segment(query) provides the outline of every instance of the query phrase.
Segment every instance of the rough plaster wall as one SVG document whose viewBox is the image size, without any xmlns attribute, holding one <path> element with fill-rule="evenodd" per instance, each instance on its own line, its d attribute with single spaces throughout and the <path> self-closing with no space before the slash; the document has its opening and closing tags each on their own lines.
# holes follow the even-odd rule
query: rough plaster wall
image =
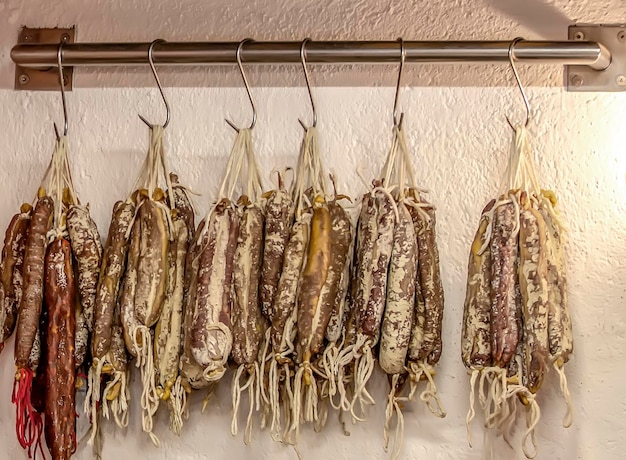
<svg viewBox="0 0 626 460">
<path fill-rule="evenodd" d="M 538 431 L 541 459 L 623 459 L 626 442 L 623 351 L 626 347 L 626 315 L 623 310 L 626 248 L 626 159 L 624 155 L 626 95 L 564 93 L 558 88 L 534 88 L 529 91 L 534 110 L 533 142 L 543 183 L 557 191 L 570 227 L 568 261 L 576 349 L 567 370 L 576 411 L 575 425 L 567 431 L 559 426 L 564 410 L 553 374 L 541 394 L 542 416 Z M 481 207 L 497 190 L 511 140 L 504 114 L 522 115 L 518 92 L 509 88 L 451 88 L 414 88 L 403 92 L 402 101 L 410 146 L 419 183 L 431 190 L 431 198 L 438 208 L 438 237 L 446 297 L 444 349 L 437 378 L 448 416 L 443 421 L 432 417 L 419 403 L 406 406 L 406 432 L 403 458 L 481 458 L 479 421 L 474 424 L 475 449 L 467 447 L 464 423 L 467 408 L 468 380 L 458 354 L 468 249 Z M 147 147 L 147 130 L 135 115 L 138 111 L 157 121 L 162 115 L 156 90 L 136 89 L 80 89 L 68 95 L 71 122 L 70 143 L 76 187 L 83 201 L 88 203 L 104 236 L 114 201 L 127 195 Z M 215 193 L 234 134 L 222 120 L 225 116 L 244 124 L 250 115 L 242 88 L 189 89 L 168 90 L 174 113 L 166 138 L 172 166 L 194 190 L 204 195 L 196 201 L 202 214 Z M 141 458 L 181 460 L 207 458 L 296 458 L 294 450 L 274 444 L 266 433 L 256 431 L 250 448 L 230 436 L 229 379 L 225 380 L 205 415 L 199 414 L 200 395 L 193 396 L 191 416 L 180 439 L 168 434 L 166 414 L 160 414 L 155 427 L 164 447 L 156 450 L 140 430 L 139 385 L 134 382 L 131 425 L 126 432 L 106 427 L 104 459 Z M 390 141 L 391 88 L 316 88 L 322 155 L 340 179 L 341 188 L 355 197 L 361 190 L 355 171 L 359 165 L 369 177 L 379 169 Z M 153 16 L 131 16 L 138 3 L 118 2 L 64 2 L 62 6 L 31 2 L 27 8 L 11 1 L 1 4 L 11 25 L 79 24 L 86 40 L 128 39 L 145 41 L 156 35 L 172 37 L 182 23 L 198 26 L 192 35 L 178 34 L 177 39 L 234 37 L 226 24 L 207 34 L 189 16 L 204 8 L 204 2 L 154 3 Z M 21 93 L 3 89 L 0 93 L 0 143 L 2 150 L 0 228 L 5 228 L 21 201 L 32 198 L 53 147 L 51 120 L 60 120 L 59 94 Z M 294 164 L 302 131 L 295 119 L 309 116 L 306 94 L 301 88 L 255 88 L 259 115 L 254 144 L 265 176 L 275 166 Z M 321 435 L 304 429 L 299 448 L 304 458 L 385 458 L 381 445 L 386 380 L 377 375 L 372 390 L 379 404 L 370 411 L 369 422 L 351 427 L 351 437 L 344 437 L 334 419 Z M 482 6 L 472 9 L 469 2 L 448 2 L 449 8 L 436 8 L 424 2 L 413 8 L 430 18 L 449 17 L 454 24 L 445 35 L 463 38 L 508 37 L 517 27 L 499 11 Z M 259 16 L 272 25 L 260 39 L 309 35 L 297 18 L 302 11 L 313 11 L 319 3 L 254 4 L 239 10 L 235 1 L 222 8 L 228 23 L 258 24 Z M 9 343 L 0 358 L 0 460 L 27 458 L 16 442 L 10 394 L 14 368 Z M 408 11 L 401 1 L 382 9 L 389 13 L 381 18 L 367 9 L 367 29 L 334 29 L 319 36 L 366 38 L 377 36 L 395 37 L 404 25 L 392 12 Z M 569 17 L 590 22 L 614 13 L 621 2 L 560 2 L 549 3 Z M 7 56 L 16 34 L 2 30 L 1 67 L 11 80 L 12 67 Z M 368 70 L 369 85 L 395 78 L 378 69 Z M 348 2 L 331 2 L 329 22 L 341 11 L 351 11 Z M 513 458 L 513 453 L 499 441 L 495 443 L 495 458 Z M 81 445 L 74 459 L 91 459 L 90 448 Z M 483 33 L 472 35 L 476 24 L 482 25 Z M 440 67 L 437 72 L 444 76 L 450 67 Z M 84 415 L 79 425 L 84 433 Z M 109 18 L 96 23 L 97 16 Z"/>
</svg>

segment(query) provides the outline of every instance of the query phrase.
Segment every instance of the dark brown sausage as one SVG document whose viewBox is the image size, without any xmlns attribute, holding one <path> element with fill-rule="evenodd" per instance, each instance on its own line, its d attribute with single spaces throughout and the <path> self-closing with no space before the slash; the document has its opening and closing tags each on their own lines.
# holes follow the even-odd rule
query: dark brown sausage
<svg viewBox="0 0 626 460">
<path fill-rule="evenodd" d="M 0 266 L 0 350 L 1 352 L 5 342 L 13 332 L 19 304 L 21 299 L 23 283 L 22 272 L 27 237 L 31 219 L 32 207 L 28 204 L 23 204 L 20 212 L 13 217 L 6 231 Z"/>
<path fill-rule="evenodd" d="M 426 361 L 432 366 L 439 361 L 442 350 L 442 325 L 444 305 L 444 295 L 440 272 L 439 255 L 436 240 L 436 224 L 435 211 L 432 206 L 422 208 L 429 218 L 418 212 L 418 218 L 415 226 L 418 242 L 418 260 L 420 287 L 424 302 L 425 311 L 424 332 L 420 354 L 420 359 Z"/>
<path fill-rule="evenodd" d="M 261 276 L 260 295 L 263 315 L 271 322 L 273 318 L 273 308 L 284 260 L 285 249 L 288 242 L 294 215 L 293 201 L 289 193 L 280 189 L 272 192 L 266 203 L 265 232 Z"/>
<path fill-rule="evenodd" d="M 114 312 L 120 286 L 120 279 L 126 264 L 126 256 L 128 248 L 129 229 L 133 222 L 135 210 L 135 205 L 131 200 L 124 202 L 119 201 L 115 205 L 102 260 L 102 265 L 99 277 L 95 306 L 94 318 L 94 326 L 92 342 L 92 354 L 94 358 L 101 359 L 109 350 L 111 342 L 111 329 Z"/>
<path fill-rule="evenodd" d="M 75 369 L 74 358 L 75 310 L 76 290 L 73 276 L 71 247 L 69 241 L 58 237 L 48 248 L 45 266 L 45 299 L 49 315 L 47 342 L 47 350 L 45 426 L 45 438 L 51 452 L 53 460 L 69 460 L 75 445 Z"/>
<path fill-rule="evenodd" d="M 46 196 L 38 200 L 33 213 L 26 243 L 23 272 L 24 287 L 18 314 L 17 335 L 15 343 L 15 363 L 18 369 L 27 367 L 37 332 L 43 301 L 44 275 L 44 259 L 47 242 L 47 233 L 51 227 L 54 207 L 53 200 Z"/>
</svg>

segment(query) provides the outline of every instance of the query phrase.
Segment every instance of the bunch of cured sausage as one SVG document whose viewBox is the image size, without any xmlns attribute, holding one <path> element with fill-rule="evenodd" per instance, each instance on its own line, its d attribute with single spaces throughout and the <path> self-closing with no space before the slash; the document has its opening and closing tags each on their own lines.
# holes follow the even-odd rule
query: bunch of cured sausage
<svg viewBox="0 0 626 460">
<path fill-rule="evenodd" d="M 571 406 L 563 367 L 573 349 L 571 321 L 567 303 L 564 246 L 564 225 L 556 207 L 556 199 L 553 192 L 540 189 L 535 170 L 525 128 L 516 129 L 510 163 L 502 190 L 497 199 L 491 200 L 483 210 L 470 253 L 462 337 L 462 358 L 471 375 L 470 411 L 467 418 L 468 426 L 474 416 L 474 402 L 476 387 L 485 418 L 485 427 L 503 435 L 507 442 L 517 414 L 517 406 L 520 401 L 527 411 L 527 429 L 522 439 L 522 446 L 526 457 L 533 458 L 536 453 L 534 430 L 540 414 L 536 397 L 551 367 L 558 373 L 568 408 L 563 424 L 567 427 L 572 423 Z"/>
<path fill-rule="evenodd" d="M 349 198 L 336 192 L 334 178 L 326 172 L 319 153 L 317 128 L 306 128 L 291 187 L 285 184 L 290 170 L 274 173 L 276 189 L 264 192 L 252 145 L 252 130 L 239 129 L 217 198 L 197 229 L 188 190 L 169 169 L 163 143 L 164 127 L 150 126 L 150 146 L 136 183 L 127 199 L 115 203 L 104 248 L 86 207 L 79 206 L 71 183 L 65 137 L 58 142 L 47 176 L 52 197 L 41 187 L 34 207 L 25 204 L 8 228 L 2 260 L 2 337 L 4 342 L 17 322 L 15 403 L 17 407 L 18 437 L 23 446 L 44 455 L 37 436 L 43 425 L 53 459 L 69 458 L 75 447 L 74 381 L 83 366 L 87 384 L 84 410 L 92 424 L 88 439 L 98 456 L 102 447 L 101 420 L 112 419 L 121 428 L 128 426 L 132 361 L 140 371 L 142 427 L 156 446 L 160 445 L 152 421 L 161 403 L 168 405 L 171 431 L 180 434 L 191 390 L 207 390 L 206 403 L 227 371 L 232 366 L 233 436 L 239 432 L 239 408 L 245 391 L 249 405 L 243 439 L 250 442 L 255 411 L 276 441 L 296 444 L 302 423 L 311 423 L 319 431 L 327 421 L 329 406 L 363 421 L 365 405 L 374 402 L 367 388 L 376 357 L 391 380 L 385 438 L 394 412 L 398 413 L 397 439 L 402 433 L 401 400 L 414 398 L 420 380 L 427 384 L 420 396 L 437 415 L 443 416 L 433 378 L 441 347 L 442 292 L 435 238 L 434 210 L 414 184 L 402 129 L 394 128 L 394 141 L 382 175 L 363 198 L 360 210 L 342 206 Z M 399 452 L 400 440 L 396 441 L 394 456 Z M 407 381 L 407 396 L 401 395 Z"/>
<path fill-rule="evenodd" d="M 401 124 L 393 128 L 393 142 L 380 178 L 374 180 L 370 191 L 363 196 L 357 227 L 351 290 L 349 294 L 352 326 L 337 360 L 339 370 L 337 383 L 343 408 L 350 411 L 354 419 L 361 419 L 364 405 L 374 402 L 366 386 L 373 372 L 375 352 L 377 346 L 380 367 L 389 376 L 390 388 L 386 412 L 385 435 L 385 448 L 389 442 L 388 432 L 393 413 L 397 413 L 396 438 L 392 457 L 397 457 L 401 446 L 403 419 L 400 406 L 401 401 L 415 399 L 420 381 L 426 381 L 426 387 L 419 395 L 434 415 L 445 417 L 433 378 L 442 350 L 442 325 L 444 301 L 435 231 L 435 210 L 415 183 L 404 132 Z M 408 395 L 402 397 L 402 389 L 409 382 Z M 346 396 L 347 383 L 350 383 L 351 399 Z"/>
<path fill-rule="evenodd" d="M 153 432 L 153 418 L 162 401 L 168 404 L 170 415 L 170 430 L 180 434 L 186 397 L 180 364 L 183 347 L 183 311 L 184 299 L 189 293 L 188 273 L 188 249 L 194 233 L 194 213 L 185 187 L 180 184 L 176 175 L 169 172 L 163 141 L 164 127 L 151 125 L 149 149 L 134 189 L 128 198 L 115 204 L 104 253 L 97 290 L 94 333 L 92 344 L 92 362 L 89 374 L 90 387 L 85 402 L 85 411 L 91 415 L 92 426 L 91 441 L 97 440 L 100 413 L 107 419 L 112 414 L 120 428 L 128 425 L 129 375 L 129 361 L 134 358 L 141 375 L 141 389 L 142 427 L 156 446 L 160 442 Z"/>
<path fill-rule="evenodd" d="M 74 191 L 67 154 L 67 139 L 64 135 L 57 140 L 50 164 L 38 192 L 34 205 L 24 204 L 12 220 L 6 233 L 1 264 L 2 282 L 1 291 L 2 309 L 0 320 L 3 343 L 16 328 L 15 353 L 16 374 L 12 400 L 16 407 L 16 433 L 21 446 L 28 450 L 29 456 L 43 454 L 41 435 L 43 430 L 46 444 L 54 459 L 69 459 L 76 446 L 75 429 L 75 391 L 82 383 L 77 374 L 89 357 L 88 346 L 93 329 L 93 317 L 98 275 L 102 254 L 100 237 L 87 207 L 81 205 Z"/>
<path fill-rule="evenodd" d="M 92 427 L 88 438 L 98 456 L 102 446 L 100 423 L 110 418 L 121 428 L 128 426 L 132 367 L 138 368 L 142 427 L 156 446 L 160 445 L 152 421 L 161 404 L 169 411 L 169 430 L 180 435 L 192 391 L 205 390 L 204 410 L 221 379 L 232 369 L 232 435 L 239 435 L 242 400 L 248 403 L 243 440 L 250 443 L 255 416 L 277 442 L 296 445 L 301 427 L 309 423 L 317 432 L 325 426 L 331 408 L 342 418 L 363 421 L 373 400 L 368 384 L 377 364 L 390 381 L 383 431 L 385 450 L 393 437 L 392 458 L 399 457 L 403 436 L 402 404 L 420 399 L 435 416 L 445 417 L 435 382 L 435 368 L 441 356 L 444 298 L 437 251 L 435 209 L 415 182 L 402 122 L 393 128 L 392 144 L 383 168 L 356 205 L 337 191 L 334 177 L 327 173 L 319 152 L 317 128 L 306 128 L 295 170 L 273 171 L 274 190 L 265 191 L 254 154 L 251 129 L 238 129 L 217 196 L 197 228 L 189 190 L 169 171 L 162 126 L 151 125 L 149 150 L 130 196 L 115 203 L 104 247 L 87 209 L 76 198 L 67 157 L 67 139 L 60 138 L 34 204 L 24 204 L 7 229 L 0 268 L 0 347 L 16 328 L 14 399 L 19 443 L 33 455 L 44 455 L 41 432 L 54 459 L 68 459 L 76 447 L 75 388 L 86 382 L 84 408 Z M 467 423 L 474 417 L 474 393 L 476 386 L 486 425 L 507 438 L 516 417 L 518 400 L 528 409 L 528 427 L 522 443 L 528 457 L 539 410 L 535 396 L 551 366 L 558 372 L 565 397 L 570 403 L 563 367 L 573 349 L 565 283 L 564 232 L 553 192 L 540 191 L 523 127 L 518 131 L 503 191 L 485 207 L 471 248 L 462 340 L 462 360 L 471 372 L 471 405 Z M 572 423 L 570 410 L 564 424 Z"/>
</svg>

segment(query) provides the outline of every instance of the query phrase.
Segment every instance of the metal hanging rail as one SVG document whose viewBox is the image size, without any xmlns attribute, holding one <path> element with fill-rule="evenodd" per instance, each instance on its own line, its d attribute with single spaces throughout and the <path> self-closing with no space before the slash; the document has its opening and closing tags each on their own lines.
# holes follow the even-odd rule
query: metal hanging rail
<svg viewBox="0 0 626 460">
<path fill-rule="evenodd" d="M 405 41 L 406 63 L 507 63 L 510 41 Z M 604 45 L 591 41 L 522 41 L 515 45 L 515 59 L 521 63 L 540 63 L 587 66 L 595 70 L 604 70 L 611 64 L 611 53 Z M 311 64 L 355 64 L 394 63 L 400 60 L 400 44 L 396 41 L 309 41 L 306 47 L 307 62 Z M 62 50 L 63 64 L 68 67 L 91 66 L 126 66 L 147 64 L 150 43 L 66 43 Z M 206 65 L 235 64 L 238 42 L 163 42 L 155 46 L 153 53 L 154 63 L 160 65 Z M 247 64 L 299 64 L 301 41 L 284 42 L 250 42 L 241 50 L 241 61 Z M 11 58 L 19 67 L 40 69 L 49 68 L 57 65 L 58 44 L 18 44 L 11 49 Z"/>
</svg>

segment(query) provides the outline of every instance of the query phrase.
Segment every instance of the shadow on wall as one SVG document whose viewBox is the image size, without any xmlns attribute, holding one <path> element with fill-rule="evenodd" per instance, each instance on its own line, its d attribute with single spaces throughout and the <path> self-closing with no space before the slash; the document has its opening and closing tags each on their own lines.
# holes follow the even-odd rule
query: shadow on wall
<svg viewBox="0 0 626 460">
<path fill-rule="evenodd" d="M 523 1 L 515 0 L 484 0 L 486 5 L 508 16 L 520 25 L 533 32 L 541 38 L 551 40 L 566 40 L 567 36 L 568 26 L 572 24 L 572 21 L 560 11 L 551 5 L 542 0 L 527 0 Z"/>
</svg>

